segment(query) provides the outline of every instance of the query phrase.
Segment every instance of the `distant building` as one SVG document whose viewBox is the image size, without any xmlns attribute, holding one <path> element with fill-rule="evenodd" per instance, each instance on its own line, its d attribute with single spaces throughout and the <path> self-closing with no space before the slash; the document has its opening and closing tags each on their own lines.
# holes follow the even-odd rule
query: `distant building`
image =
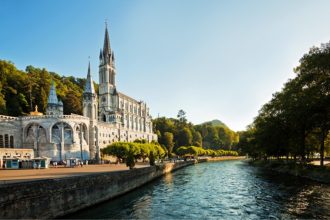
<svg viewBox="0 0 330 220">
<path fill-rule="evenodd" d="M 150 142 L 157 141 L 157 135 L 154 134 L 152 128 L 152 119 L 149 113 L 149 109 L 145 102 L 136 100 L 124 94 L 117 91 L 115 80 L 116 73 L 114 52 L 111 50 L 109 36 L 107 27 L 106 26 L 105 33 L 104 45 L 100 52 L 99 77 L 99 95 L 95 93 L 94 86 L 91 74 L 90 64 L 88 65 L 87 80 L 83 96 L 83 116 L 74 114 L 68 115 L 63 115 L 63 103 L 57 98 L 55 85 L 53 81 L 51 87 L 49 94 L 46 115 L 43 115 L 36 110 L 28 116 L 14 117 L 0 115 L 0 148 L 16 148 L 33 149 L 35 157 L 48 157 L 58 161 L 68 158 L 99 159 L 100 155 L 100 149 L 114 142 L 121 141 L 129 142 L 138 139 L 145 139 Z"/>
</svg>

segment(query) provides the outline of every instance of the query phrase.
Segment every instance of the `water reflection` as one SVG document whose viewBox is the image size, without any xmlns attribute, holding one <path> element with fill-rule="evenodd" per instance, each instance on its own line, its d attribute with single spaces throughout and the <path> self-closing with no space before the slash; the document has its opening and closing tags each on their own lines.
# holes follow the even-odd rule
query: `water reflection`
<svg viewBox="0 0 330 220">
<path fill-rule="evenodd" d="M 169 173 L 164 176 L 164 180 L 165 184 L 170 185 L 174 184 L 173 183 L 173 174 L 171 173 Z"/>
<path fill-rule="evenodd" d="M 131 193 L 119 198 L 68 216 L 68 218 L 118 218 L 151 219 L 156 218 L 165 219 L 197 218 L 254 219 L 310 218 L 330 219 L 330 187 L 325 185 L 290 176 L 277 174 L 252 167 L 243 162 L 237 161 L 228 161 L 226 162 L 200 164 L 182 169 L 167 175 Z"/>
</svg>

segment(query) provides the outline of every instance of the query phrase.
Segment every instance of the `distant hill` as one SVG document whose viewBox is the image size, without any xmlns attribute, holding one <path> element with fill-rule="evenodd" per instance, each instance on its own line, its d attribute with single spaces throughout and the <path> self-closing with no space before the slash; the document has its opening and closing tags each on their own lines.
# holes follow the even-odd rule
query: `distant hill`
<svg viewBox="0 0 330 220">
<path fill-rule="evenodd" d="M 213 119 L 215 120 L 204 122 L 205 123 L 201 123 L 201 125 L 205 124 L 209 124 L 209 123 L 213 125 L 214 126 L 219 126 L 229 128 L 226 124 L 221 121 L 217 119 Z"/>
</svg>

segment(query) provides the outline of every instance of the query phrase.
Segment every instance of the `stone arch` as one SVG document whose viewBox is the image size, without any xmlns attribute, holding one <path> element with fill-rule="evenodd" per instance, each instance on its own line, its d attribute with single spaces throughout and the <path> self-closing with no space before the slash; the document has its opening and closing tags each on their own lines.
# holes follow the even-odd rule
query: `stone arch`
<svg viewBox="0 0 330 220">
<path fill-rule="evenodd" d="M 40 143 L 47 143 L 47 139 L 46 130 L 43 126 L 38 123 L 34 122 L 32 122 L 27 125 L 24 130 L 24 139 L 26 143 L 30 143 L 32 144 L 36 142 L 37 141 Z"/>
<path fill-rule="evenodd" d="M 89 134 L 87 125 L 84 123 L 78 123 L 80 124 L 76 124 L 75 129 L 75 136 L 76 136 L 79 143 L 80 143 L 80 132 L 83 132 L 83 144 L 87 144 L 89 137 L 88 139 Z"/>
<path fill-rule="evenodd" d="M 72 144 L 73 142 L 73 130 L 71 126 L 68 123 L 64 122 L 56 122 L 51 128 L 51 138 L 53 143 L 57 143 L 58 144 L 62 142 L 62 137 L 65 144 Z M 62 128 L 63 130 L 63 138 L 62 135 Z"/>
</svg>

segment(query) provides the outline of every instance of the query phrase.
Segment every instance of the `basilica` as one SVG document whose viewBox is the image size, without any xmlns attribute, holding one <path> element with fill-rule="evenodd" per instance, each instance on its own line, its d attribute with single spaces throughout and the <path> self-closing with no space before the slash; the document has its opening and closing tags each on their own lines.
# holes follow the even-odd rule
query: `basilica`
<svg viewBox="0 0 330 220">
<path fill-rule="evenodd" d="M 100 157 L 100 149 L 105 147 L 111 143 L 120 141 L 129 142 L 139 139 L 144 139 L 149 142 L 153 141 L 157 141 L 157 135 L 153 134 L 151 117 L 146 103 L 135 99 L 118 91 L 116 87 L 116 76 L 115 57 L 110 45 L 109 33 L 106 26 L 105 33 L 104 44 L 99 56 L 99 92 L 96 94 L 91 74 L 90 63 L 88 66 L 86 83 L 83 95 L 83 115 L 63 115 L 63 103 L 57 97 L 56 90 L 56 86 L 53 81 L 49 93 L 46 114 L 39 113 L 37 108 L 27 116 L 13 117 L 0 115 L 0 148 L 14 148 L 33 149 L 34 157 L 47 157 L 55 161 L 65 160 L 69 158 L 79 158 L 83 160 L 94 159 L 98 160 Z"/>
</svg>

